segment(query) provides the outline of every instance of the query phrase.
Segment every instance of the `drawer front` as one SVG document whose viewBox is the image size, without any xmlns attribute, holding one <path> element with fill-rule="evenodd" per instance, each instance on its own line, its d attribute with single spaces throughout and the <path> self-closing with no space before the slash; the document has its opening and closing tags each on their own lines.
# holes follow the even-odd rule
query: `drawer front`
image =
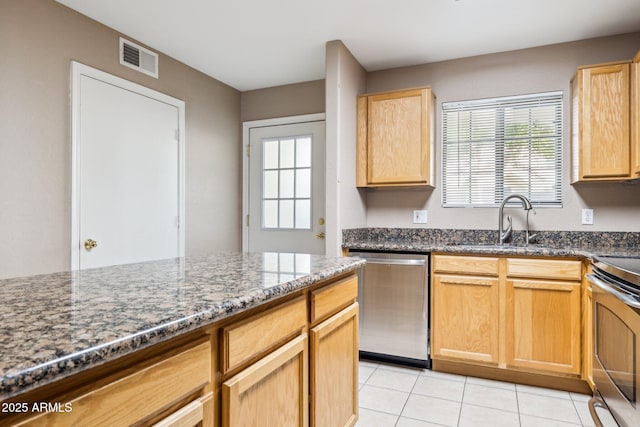
<svg viewBox="0 0 640 427">
<path fill-rule="evenodd" d="M 253 357 L 275 347 L 291 337 L 299 333 L 306 325 L 306 298 L 302 296 L 293 300 L 227 327 L 223 328 L 222 347 L 223 374 L 239 366 Z"/>
<path fill-rule="evenodd" d="M 211 346 L 209 342 L 201 344 L 100 388 L 71 401 L 72 411 L 64 413 L 51 412 L 27 421 L 25 425 L 46 426 L 86 425 L 100 426 L 131 425 L 161 411 L 203 388 L 209 383 L 211 376 Z"/>
<path fill-rule="evenodd" d="M 531 258 L 507 258 L 507 276 L 514 277 L 525 277 L 545 279 L 574 280 L 581 280 L 582 274 L 582 263 L 578 260 L 555 260 Z"/>
<path fill-rule="evenodd" d="M 440 273 L 472 274 L 481 275 L 498 276 L 499 266 L 499 259 L 494 257 L 461 256 L 451 255 L 435 255 L 433 259 L 434 261 L 434 271 Z"/>
<path fill-rule="evenodd" d="M 311 322 L 313 323 L 335 313 L 354 302 L 357 298 L 358 284 L 357 276 L 352 276 L 320 289 L 316 290 L 311 293 Z"/>
</svg>

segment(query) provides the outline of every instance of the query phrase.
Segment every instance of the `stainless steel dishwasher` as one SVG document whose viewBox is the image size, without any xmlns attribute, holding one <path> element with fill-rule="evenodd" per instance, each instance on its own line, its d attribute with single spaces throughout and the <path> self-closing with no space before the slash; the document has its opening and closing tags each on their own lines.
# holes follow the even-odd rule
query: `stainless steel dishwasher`
<svg viewBox="0 0 640 427">
<path fill-rule="evenodd" d="M 359 335 L 360 357 L 364 359 L 370 359 L 414 366 L 430 368 L 429 337 L 429 254 L 366 252 L 362 251 L 349 254 L 366 259 L 367 263 L 360 272 L 358 300 L 360 307 Z"/>
</svg>

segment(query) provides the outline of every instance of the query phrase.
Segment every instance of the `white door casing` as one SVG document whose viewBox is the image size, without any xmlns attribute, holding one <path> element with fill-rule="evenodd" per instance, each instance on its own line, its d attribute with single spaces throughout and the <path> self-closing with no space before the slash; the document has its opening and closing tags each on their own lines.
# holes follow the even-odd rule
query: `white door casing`
<svg viewBox="0 0 640 427">
<path fill-rule="evenodd" d="M 243 196 L 244 204 L 243 251 L 312 253 L 325 254 L 324 240 L 325 180 L 324 168 L 325 130 L 324 114 L 309 115 L 257 121 L 244 123 L 243 137 L 246 153 L 244 165 Z"/>
<path fill-rule="evenodd" d="M 131 82 L 72 61 L 72 206 L 71 269 L 79 269 L 184 256 L 184 108 L 184 102 Z M 83 245 L 87 239 L 94 239 L 98 246 L 88 252 Z"/>
</svg>

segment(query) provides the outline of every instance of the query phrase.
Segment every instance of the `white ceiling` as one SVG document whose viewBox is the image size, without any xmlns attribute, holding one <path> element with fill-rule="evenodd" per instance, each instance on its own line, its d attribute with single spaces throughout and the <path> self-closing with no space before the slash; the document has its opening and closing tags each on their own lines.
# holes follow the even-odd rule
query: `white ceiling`
<svg viewBox="0 0 640 427">
<path fill-rule="evenodd" d="M 385 69 L 616 34 L 640 31 L 640 0 L 314 0 L 56 0 L 74 9 L 241 91 L 320 79 L 324 78 L 325 42 L 340 39 L 367 71 Z"/>
</svg>

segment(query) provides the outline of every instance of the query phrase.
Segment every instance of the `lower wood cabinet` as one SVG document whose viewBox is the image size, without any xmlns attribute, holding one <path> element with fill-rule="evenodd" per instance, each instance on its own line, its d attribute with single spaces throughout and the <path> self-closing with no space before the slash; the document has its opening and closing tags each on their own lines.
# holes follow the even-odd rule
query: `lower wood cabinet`
<svg viewBox="0 0 640 427">
<path fill-rule="evenodd" d="M 522 371 L 575 378 L 582 376 L 582 264 L 580 260 L 536 258 L 485 257 L 458 255 L 433 255 L 432 294 L 432 358 L 436 361 L 472 363 L 504 370 Z"/>
<path fill-rule="evenodd" d="M 506 320 L 506 362 L 508 366 L 552 372 L 581 375 L 581 282 L 541 280 L 518 280 L 506 280 L 507 301 Z"/>
<path fill-rule="evenodd" d="M 303 334 L 237 374 L 222 385 L 222 427 L 286 426 L 308 426 L 308 335 Z"/>
<path fill-rule="evenodd" d="M 355 303 L 310 330 L 311 343 L 311 369 L 310 373 L 311 417 L 311 427 L 341 427 L 354 426 L 357 420 L 358 408 L 358 304 Z"/>
<path fill-rule="evenodd" d="M 433 324 L 438 326 L 433 328 L 432 353 L 433 358 L 440 356 L 454 359 L 471 360 L 494 365 L 498 365 L 498 333 L 499 329 L 498 290 L 498 277 L 469 276 L 445 274 L 435 274 L 433 282 Z"/>
<path fill-rule="evenodd" d="M 211 344 L 207 341 L 165 358 L 157 363 L 138 370 L 130 375 L 120 378 L 70 400 L 71 412 L 49 412 L 29 419 L 18 425 L 33 426 L 64 426 L 75 425 L 98 426 L 111 426 L 145 424 L 156 415 L 178 405 L 190 396 L 200 394 L 208 386 L 211 376 Z M 212 395 L 209 393 L 201 398 L 197 398 L 173 411 L 171 415 L 159 422 L 159 426 L 181 426 L 200 425 L 204 427 L 214 427 L 214 413 Z"/>
<path fill-rule="evenodd" d="M 357 275 L 351 275 L 310 291 L 307 295 L 309 300 L 299 297 L 262 313 L 222 328 L 222 368 L 221 375 L 225 376 L 225 369 L 238 364 L 224 362 L 226 349 L 232 347 L 234 335 L 243 336 L 243 343 L 247 334 L 229 333 L 241 328 L 253 331 L 258 327 L 264 332 L 257 335 L 254 342 L 263 342 L 265 335 L 276 337 L 285 336 L 293 331 L 297 335 L 253 363 L 243 362 L 239 371 L 224 381 L 221 387 L 222 427 L 275 426 L 350 427 L 355 425 L 358 415 L 358 326 Z M 300 317 L 294 313 L 302 311 L 305 321 L 301 331 Z M 278 341 L 271 340 L 262 348 L 269 348 Z M 280 314 L 285 313 L 290 320 L 283 322 Z M 252 350 L 245 354 L 257 354 Z"/>
</svg>

